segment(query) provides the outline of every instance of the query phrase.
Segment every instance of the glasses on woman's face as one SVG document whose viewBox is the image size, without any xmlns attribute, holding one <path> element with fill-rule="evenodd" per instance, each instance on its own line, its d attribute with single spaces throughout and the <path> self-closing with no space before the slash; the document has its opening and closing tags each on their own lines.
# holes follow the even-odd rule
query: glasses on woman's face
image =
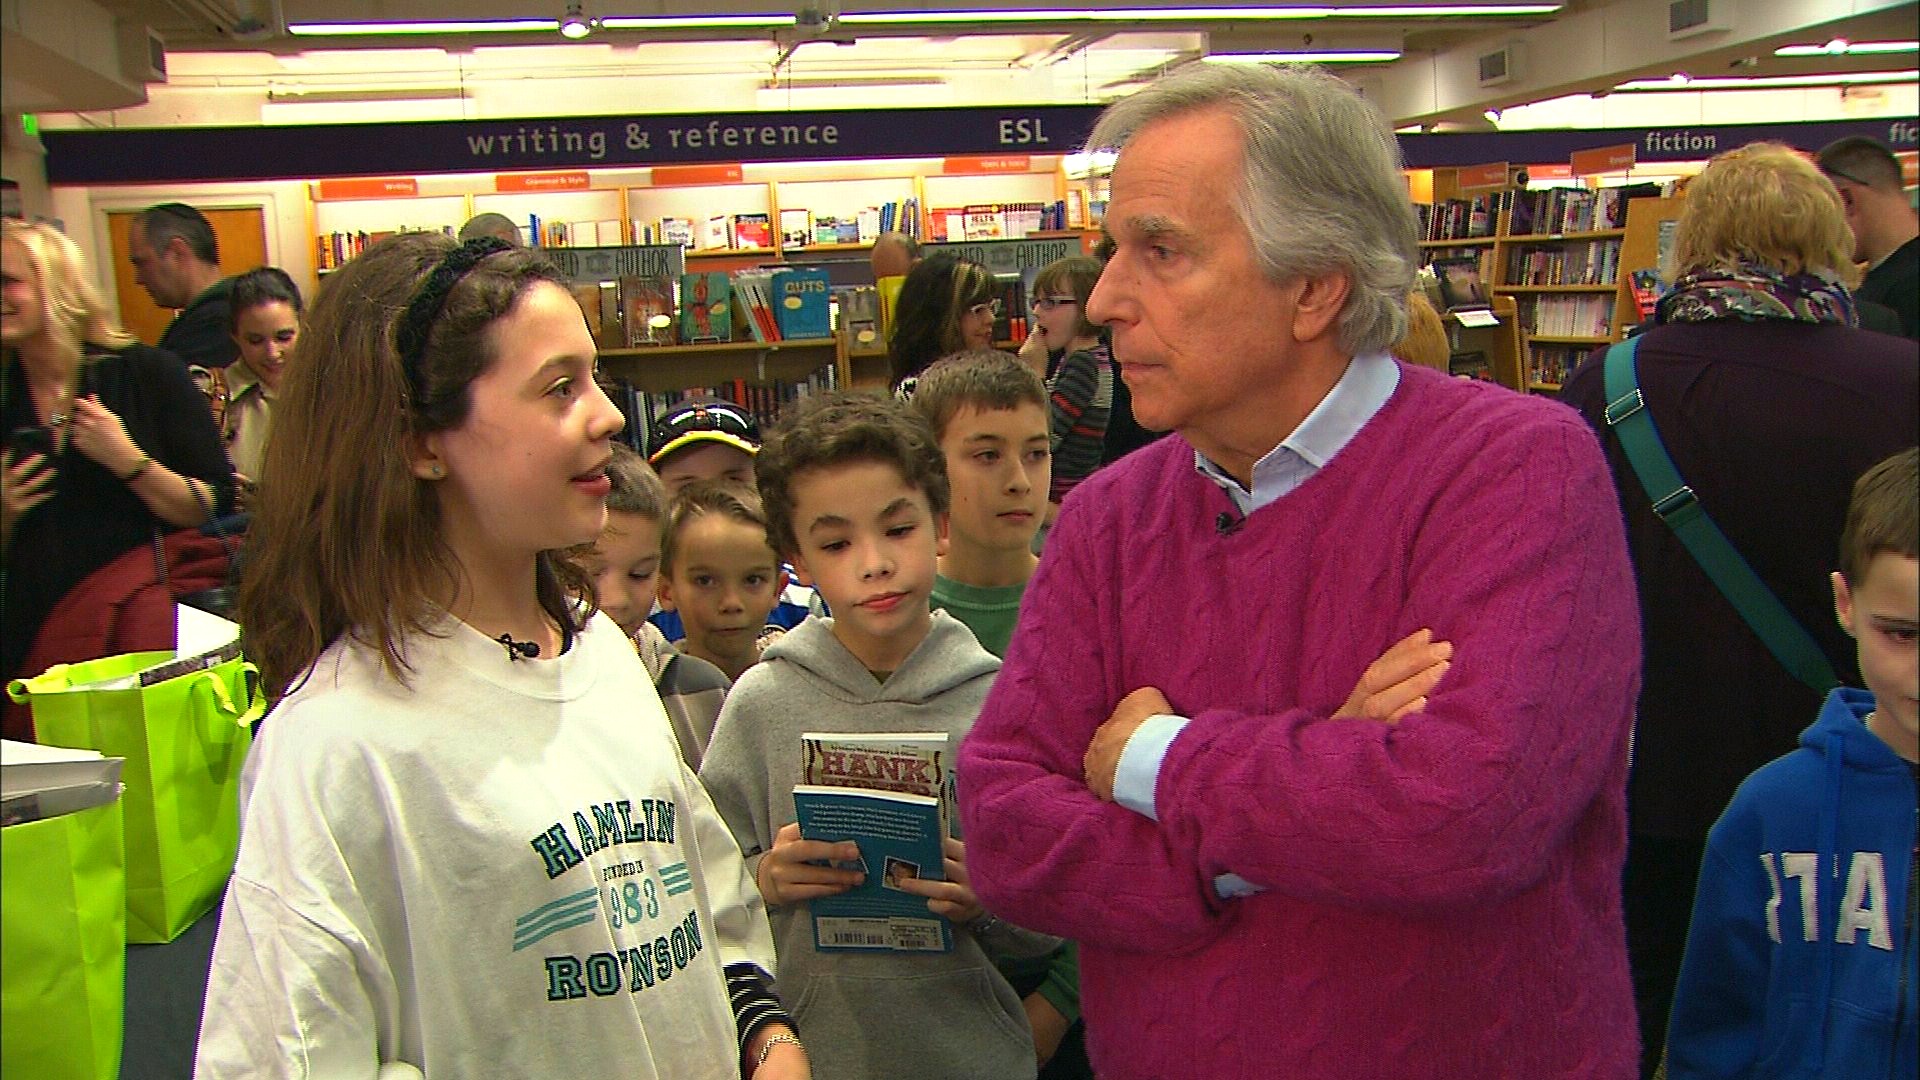
<svg viewBox="0 0 1920 1080">
<path fill-rule="evenodd" d="M 1065 296 L 1057 297 L 1041 297 L 1032 301 L 1031 307 L 1034 312 L 1042 314 L 1058 308 L 1071 307 L 1077 305 L 1077 300 L 1073 297 Z"/>
<path fill-rule="evenodd" d="M 994 299 L 990 301 L 973 305 L 967 309 L 967 314 L 976 317 L 987 317 L 998 318 L 1002 310 L 1002 305 L 1000 299 Z"/>
</svg>

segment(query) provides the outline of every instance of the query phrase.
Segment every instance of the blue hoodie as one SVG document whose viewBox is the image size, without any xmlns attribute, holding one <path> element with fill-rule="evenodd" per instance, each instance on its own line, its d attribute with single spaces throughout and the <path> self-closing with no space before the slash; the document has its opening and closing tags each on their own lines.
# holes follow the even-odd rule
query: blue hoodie
<svg viewBox="0 0 1920 1080">
<path fill-rule="evenodd" d="M 1916 862 L 1916 791 L 1913 767 L 1863 726 L 1874 699 L 1865 691 L 1843 688 L 1831 692 L 1817 721 L 1802 734 L 1800 749 L 1759 769 L 1743 783 L 1710 834 L 1671 1019 L 1667 1074 L 1673 1080 L 1704 1078 L 1792 1078 L 1850 1080 L 1915 1077 L 1920 983 L 1911 888 Z"/>
</svg>

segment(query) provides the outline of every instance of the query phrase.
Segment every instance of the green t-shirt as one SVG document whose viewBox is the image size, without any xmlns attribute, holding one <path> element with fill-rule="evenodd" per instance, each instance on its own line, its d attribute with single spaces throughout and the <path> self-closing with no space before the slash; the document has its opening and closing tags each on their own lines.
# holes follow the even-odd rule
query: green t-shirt
<svg viewBox="0 0 1920 1080">
<path fill-rule="evenodd" d="M 932 593 L 932 608 L 945 610 L 971 629 L 982 646 L 997 657 L 1003 658 L 1014 629 L 1025 584 L 999 587 L 980 587 L 963 584 L 938 575 Z"/>
</svg>

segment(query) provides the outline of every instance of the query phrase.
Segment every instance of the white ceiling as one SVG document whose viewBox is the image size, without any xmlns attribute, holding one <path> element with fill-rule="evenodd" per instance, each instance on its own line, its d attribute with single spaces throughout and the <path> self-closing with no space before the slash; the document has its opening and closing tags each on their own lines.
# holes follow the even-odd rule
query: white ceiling
<svg viewBox="0 0 1920 1080">
<path fill-rule="evenodd" d="M 586 0 L 586 16 L 816 12 L 815 25 L 802 28 L 690 32 L 601 31 L 581 42 L 564 42 L 553 33 L 367 39 L 292 37 L 281 31 L 288 23 L 561 16 L 566 0 L 69 0 L 102 7 L 125 24 L 150 26 L 167 41 L 167 84 L 149 88 L 149 106 L 124 110 L 127 122 L 257 123 L 262 102 L 375 101 L 420 97 L 457 99 L 452 116 L 548 115 L 595 112 L 1100 102 L 1163 70 L 1211 52 L 1303 47 L 1394 47 L 1406 53 L 1397 63 L 1341 66 L 1401 122 L 1478 118 L 1480 110 L 1584 90 L 1605 90 L 1624 78 L 1680 70 L 1751 75 L 1915 68 L 1914 53 L 1874 58 L 1781 59 L 1771 56 L 1773 45 L 1843 36 L 1856 40 L 1915 37 L 1917 4 L 1842 0 L 1710 0 L 1735 12 L 1733 29 L 1673 42 L 1663 35 L 1666 0 L 1573 0 L 1551 16 L 1329 19 L 1259 23 L 995 26 L 877 28 L 837 25 L 831 15 L 915 7 L 911 0 Z M 1479 87 L 1468 73 L 1478 53 L 1531 39 L 1535 68 L 1502 87 Z M 1035 7 L 1010 0 L 963 0 L 931 5 L 971 9 Z M 26 91 L 10 79 L 7 111 L 22 111 Z M 1142 7 L 1167 6 L 1177 0 L 1127 0 Z M 1244 6 L 1257 0 L 1212 0 L 1218 6 Z M 1385 0 L 1328 0 L 1365 6 Z M 15 6 L 57 0 L 5 0 Z"/>
</svg>

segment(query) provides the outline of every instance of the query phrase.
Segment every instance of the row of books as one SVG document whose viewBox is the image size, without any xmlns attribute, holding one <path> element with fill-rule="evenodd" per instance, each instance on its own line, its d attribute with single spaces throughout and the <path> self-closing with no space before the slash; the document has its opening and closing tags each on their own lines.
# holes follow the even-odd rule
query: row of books
<svg viewBox="0 0 1920 1080">
<path fill-rule="evenodd" d="M 779 211 L 777 242 L 781 249 L 872 243 L 882 232 L 899 231 L 918 237 L 920 230 L 917 201 L 909 198 L 842 214 L 818 214 L 803 208 L 785 208 Z M 757 211 L 709 216 L 702 224 L 692 219 L 672 216 L 631 222 L 631 236 L 639 244 L 678 244 L 688 249 L 705 251 L 724 250 L 760 251 L 773 249 L 776 245 L 775 222 L 770 213 Z"/>
<path fill-rule="evenodd" d="M 1529 333 L 1555 337 L 1604 337 L 1609 335 L 1614 303 L 1614 296 L 1594 293 L 1594 295 L 1523 297 L 1517 307 L 1521 328 Z"/>
<path fill-rule="evenodd" d="M 1568 376 L 1591 351 L 1588 347 L 1560 345 L 1542 345 L 1529 348 L 1527 377 L 1530 385 L 1538 386 L 1557 387 L 1563 384 Z"/>
<path fill-rule="evenodd" d="M 694 387 L 663 393 L 649 393 L 623 381 L 617 382 L 617 398 L 628 421 L 622 439 L 643 455 L 648 451 L 643 442 L 656 420 L 672 407 L 689 398 L 726 400 L 740 406 L 754 416 L 762 431 L 769 430 L 792 402 L 838 389 L 838 372 L 833 364 L 827 363 L 803 380 L 775 380 L 758 384 L 740 378 L 721 385 Z"/>
<path fill-rule="evenodd" d="M 1513 193 L 1507 235 L 1555 234 L 1624 228 L 1628 202 L 1634 198 L 1657 197 L 1662 189 L 1656 184 L 1640 184 L 1594 190 L 1579 188 L 1557 188 Z"/>
<path fill-rule="evenodd" d="M 371 245 L 395 235 L 412 232 L 437 231 L 449 235 L 454 233 L 453 226 L 446 226 L 436 229 L 410 228 L 382 231 L 332 232 L 315 237 L 315 269 L 322 272 L 334 270 L 361 253 Z"/>
<path fill-rule="evenodd" d="M 769 342 L 826 338 L 834 335 L 836 305 L 850 326 L 854 323 L 878 324 L 878 296 L 873 288 L 833 291 L 826 271 L 808 266 L 761 270 L 694 272 L 677 276 L 626 276 L 611 282 L 581 282 L 573 289 L 602 349 L 742 340 Z"/>
<path fill-rule="evenodd" d="M 1510 253 L 1506 282 L 1517 285 L 1596 285 L 1615 284 L 1618 275 L 1621 241 L 1616 238 L 1589 242 L 1522 247 Z"/>
<path fill-rule="evenodd" d="M 935 242 L 1019 239 L 1036 232 L 1064 230 L 1067 226 L 1067 208 L 1064 200 L 1047 203 L 1037 202 L 978 204 L 962 207 L 930 210 L 927 216 L 927 239 Z"/>
<path fill-rule="evenodd" d="M 1492 237 L 1496 232 L 1501 212 L 1508 208 L 1513 192 L 1486 193 L 1470 199 L 1447 199 L 1434 204 L 1414 204 L 1420 225 L 1422 240 L 1435 241 Z"/>
</svg>

